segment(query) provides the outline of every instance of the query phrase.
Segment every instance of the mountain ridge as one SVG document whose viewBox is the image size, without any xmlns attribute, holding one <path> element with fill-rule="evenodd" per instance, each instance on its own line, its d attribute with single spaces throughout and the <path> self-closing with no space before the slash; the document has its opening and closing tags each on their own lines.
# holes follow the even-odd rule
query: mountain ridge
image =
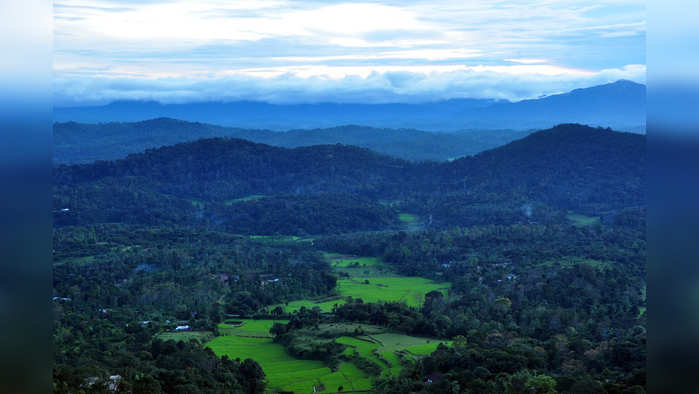
<svg viewBox="0 0 699 394">
<path fill-rule="evenodd" d="M 560 210 L 571 210 L 594 215 L 644 204 L 645 136 L 574 124 L 568 124 L 537 132 L 503 146 L 450 162 L 412 162 L 377 153 L 365 148 L 338 144 L 288 149 L 231 138 L 205 139 L 148 150 L 120 160 L 55 167 L 54 177 L 57 188 L 83 188 L 85 204 L 119 195 L 134 199 L 133 205 L 144 204 L 136 197 L 145 190 L 154 197 L 149 205 L 174 199 L 191 208 L 181 201 L 197 201 L 217 204 L 254 195 L 277 196 L 285 195 L 306 196 L 323 194 L 354 195 L 373 200 L 412 200 L 416 205 L 410 209 L 427 215 L 447 209 L 491 204 L 500 209 L 518 210 L 522 204 L 544 204 Z M 76 209 L 81 207 L 70 205 L 72 197 L 64 195 L 60 204 Z M 473 214 L 465 212 L 462 220 L 473 220 Z M 444 212 L 439 217 L 448 219 L 448 213 Z M 135 187 L 138 192 L 127 192 Z"/>
<path fill-rule="evenodd" d="M 512 102 L 490 99 L 456 99 L 416 104 L 391 103 L 387 104 L 358 104 L 328 103 L 306 104 L 276 104 L 248 101 L 226 102 L 206 102 L 183 104 L 163 104 L 156 102 L 120 101 L 100 106 L 72 107 L 57 107 L 54 111 L 54 121 L 77 121 L 87 123 L 95 123 L 109 121 L 138 121 L 165 116 L 189 121 L 203 121 L 223 126 L 280 130 L 300 128 L 325 128 L 345 124 L 360 124 L 364 126 L 391 128 L 413 128 L 428 131 L 455 131 L 463 129 L 541 129 L 567 122 L 583 123 L 630 131 L 645 131 L 645 85 L 623 80 L 607 84 L 578 89 L 566 93 L 535 99 Z"/>
</svg>

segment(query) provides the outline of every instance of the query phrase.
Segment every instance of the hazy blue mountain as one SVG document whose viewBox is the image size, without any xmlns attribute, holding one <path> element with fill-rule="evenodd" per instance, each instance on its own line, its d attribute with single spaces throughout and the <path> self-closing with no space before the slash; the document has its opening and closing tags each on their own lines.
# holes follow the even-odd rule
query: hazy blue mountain
<svg viewBox="0 0 699 394">
<path fill-rule="evenodd" d="M 441 161 L 473 154 L 502 145 L 527 135 L 529 131 L 497 130 L 474 130 L 455 133 L 438 133 L 409 129 L 382 129 L 350 125 L 323 129 L 279 131 L 232 128 L 183 121 L 166 118 L 161 118 L 138 122 L 116 122 L 96 124 L 87 124 L 72 122 L 54 124 L 54 162 L 59 163 L 87 163 L 99 160 L 110 160 L 124 158 L 129 154 L 141 152 L 147 149 L 205 138 L 218 137 L 234 137 L 281 147 L 294 147 L 329 144 L 355 145 L 393 156 L 411 160 L 426 160 Z"/>
<path fill-rule="evenodd" d="M 412 128 L 430 131 L 454 131 L 464 129 L 526 129 L 551 127 L 562 122 L 576 122 L 628 131 L 641 131 L 645 129 L 645 85 L 627 81 L 619 81 L 609 84 L 574 90 L 570 92 L 536 99 L 513 102 L 485 99 L 458 99 L 422 104 L 353 104 L 331 103 L 305 104 L 274 104 L 247 101 L 223 103 L 213 102 L 178 104 L 162 104 L 155 102 L 127 101 L 114 102 L 103 106 L 54 108 L 54 120 L 60 122 L 71 121 L 93 123 L 117 121 L 132 122 L 164 117 L 236 127 L 279 130 L 306 128 L 324 128 L 347 124 L 384 128 Z"/>
</svg>

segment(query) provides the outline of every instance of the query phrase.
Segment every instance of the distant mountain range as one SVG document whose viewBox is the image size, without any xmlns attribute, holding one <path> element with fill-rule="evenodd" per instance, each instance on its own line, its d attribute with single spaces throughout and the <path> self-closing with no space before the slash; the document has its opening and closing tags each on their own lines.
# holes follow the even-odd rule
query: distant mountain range
<svg viewBox="0 0 699 394">
<path fill-rule="evenodd" d="M 323 129 L 279 131 L 232 128 L 165 118 L 160 118 L 139 122 L 125 123 L 119 122 L 88 124 L 70 122 L 54 124 L 54 163 L 87 163 L 99 160 L 111 160 L 123 158 L 130 154 L 142 152 L 148 149 L 205 138 L 222 137 L 239 138 L 270 145 L 291 148 L 302 146 L 337 144 L 354 145 L 404 159 L 442 161 L 473 154 L 502 145 L 527 135 L 530 131 L 512 130 L 475 130 L 452 133 L 438 133 L 409 129 L 383 129 L 352 125 Z"/>
<path fill-rule="evenodd" d="M 562 123 L 572 122 L 612 128 L 625 131 L 640 132 L 645 131 L 646 105 L 645 85 L 623 80 L 616 82 L 536 99 L 516 102 L 487 99 L 457 99 L 423 104 L 354 104 L 332 103 L 304 104 L 272 104 L 260 102 L 209 102 L 178 104 L 162 104 L 155 102 L 131 101 L 120 101 L 101 106 L 54 108 L 54 120 L 58 122 L 72 121 L 89 123 L 112 122 L 135 122 L 162 117 L 234 127 L 277 130 L 327 128 L 350 124 L 381 128 L 407 128 L 431 131 L 454 131 L 466 129 L 542 129 Z"/>
</svg>

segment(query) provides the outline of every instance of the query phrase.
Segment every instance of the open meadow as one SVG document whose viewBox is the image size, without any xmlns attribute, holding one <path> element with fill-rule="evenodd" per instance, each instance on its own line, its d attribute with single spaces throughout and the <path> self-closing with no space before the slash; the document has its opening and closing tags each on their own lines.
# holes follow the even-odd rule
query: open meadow
<svg viewBox="0 0 699 394">
<path fill-rule="evenodd" d="M 360 298 L 365 302 L 405 302 L 407 305 L 417 307 L 422 305 L 426 293 L 437 290 L 446 294 L 451 286 L 448 282 L 439 283 L 422 277 L 411 277 L 396 275 L 385 262 L 376 257 L 368 257 L 350 256 L 333 253 L 324 254 L 336 273 L 346 273 L 350 278 L 338 279 L 337 284 L 337 296 L 311 300 L 296 300 L 280 306 L 287 312 L 297 311 L 302 307 L 310 309 L 317 307 L 323 312 L 331 312 L 334 305 L 343 305 L 348 297 L 355 299 Z"/>
</svg>

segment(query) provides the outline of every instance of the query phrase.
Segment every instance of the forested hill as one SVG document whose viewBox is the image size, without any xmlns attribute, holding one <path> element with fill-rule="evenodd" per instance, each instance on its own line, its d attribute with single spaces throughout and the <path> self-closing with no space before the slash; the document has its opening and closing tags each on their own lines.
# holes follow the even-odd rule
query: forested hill
<svg viewBox="0 0 699 394">
<path fill-rule="evenodd" d="M 453 133 L 438 133 L 409 129 L 396 129 L 378 128 L 350 125 L 321 129 L 299 129 L 282 132 L 267 130 L 224 127 L 195 122 L 189 122 L 167 118 L 159 118 L 138 122 L 124 123 L 120 122 L 89 124 L 70 122 L 54 124 L 54 161 L 58 164 L 73 164 L 93 162 L 99 160 L 114 160 L 123 158 L 132 153 L 139 153 L 148 149 L 206 138 L 221 137 L 241 138 L 270 145 L 291 148 L 296 147 L 339 143 L 363 147 L 382 153 L 411 160 L 429 160 L 440 161 L 475 154 L 504 144 L 527 135 L 529 131 L 501 130 L 466 130 Z"/>
<path fill-rule="evenodd" d="M 577 125 L 563 125 L 539 132 L 501 147 L 449 163 L 416 163 L 378 154 L 366 149 L 342 145 L 326 145 L 287 149 L 236 139 L 208 139 L 151 150 L 116 161 L 55 168 L 55 209 L 68 208 L 70 213 L 57 215 L 57 225 L 95 221 L 117 221 L 129 215 L 129 220 L 178 221 L 202 220 L 208 223 L 255 223 L 255 215 L 281 213 L 269 221 L 291 220 L 282 211 L 293 211 L 295 216 L 304 216 L 304 212 L 335 212 L 341 216 L 325 217 L 335 230 L 383 228 L 394 221 L 398 209 L 433 218 L 429 224 L 444 226 L 484 223 L 510 223 L 525 220 L 548 220 L 569 210 L 596 216 L 612 215 L 626 208 L 643 205 L 643 177 L 645 166 L 645 136 Z M 379 200 L 392 202 L 390 206 L 378 204 Z M 315 226 L 315 233 L 329 230 Z M 246 219 L 240 219 L 241 212 L 246 212 Z"/>
<path fill-rule="evenodd" d="M 343 145 L 324 145 L 286 149 L 233 138 L 214 138 L 153 149 L 115 161 L 102 161 L 91 164 L 58 167 L 54 180 L 59 184 L 97 182 L 107 179 L 119 179 L 142 180 L 165 192 L 181 196 L 211 200 L 236 198 L 254 194 L 278 194 L 283 193 L 306 194 L 336 192 L 352 192 L 372 195 L 393 193 L 391 188 L 402 183 L 404 177 L 417 175 L 419 168 L 432 168 L 432 163 L 421 166 L 399 159 L 379 154 L 367 149 Z"/>
<path fill-rule="evenodd" d="M 440 174 L 446 181 L 451 180 L 457 182 L 454 187 L 473 187 L 483 191 L 504 193 L 510 190 L 553 205 L 594 212 L 600 208 L 644 205 L 644 185 L 646 161 L 645 135 L 616 132 L 609 129 L 593 128 L 576 124 L 563 124 L 547 130 L 538 131 L 524 138 L 474 156 L 461 159 L 443 166 Z"/>
</svg>

